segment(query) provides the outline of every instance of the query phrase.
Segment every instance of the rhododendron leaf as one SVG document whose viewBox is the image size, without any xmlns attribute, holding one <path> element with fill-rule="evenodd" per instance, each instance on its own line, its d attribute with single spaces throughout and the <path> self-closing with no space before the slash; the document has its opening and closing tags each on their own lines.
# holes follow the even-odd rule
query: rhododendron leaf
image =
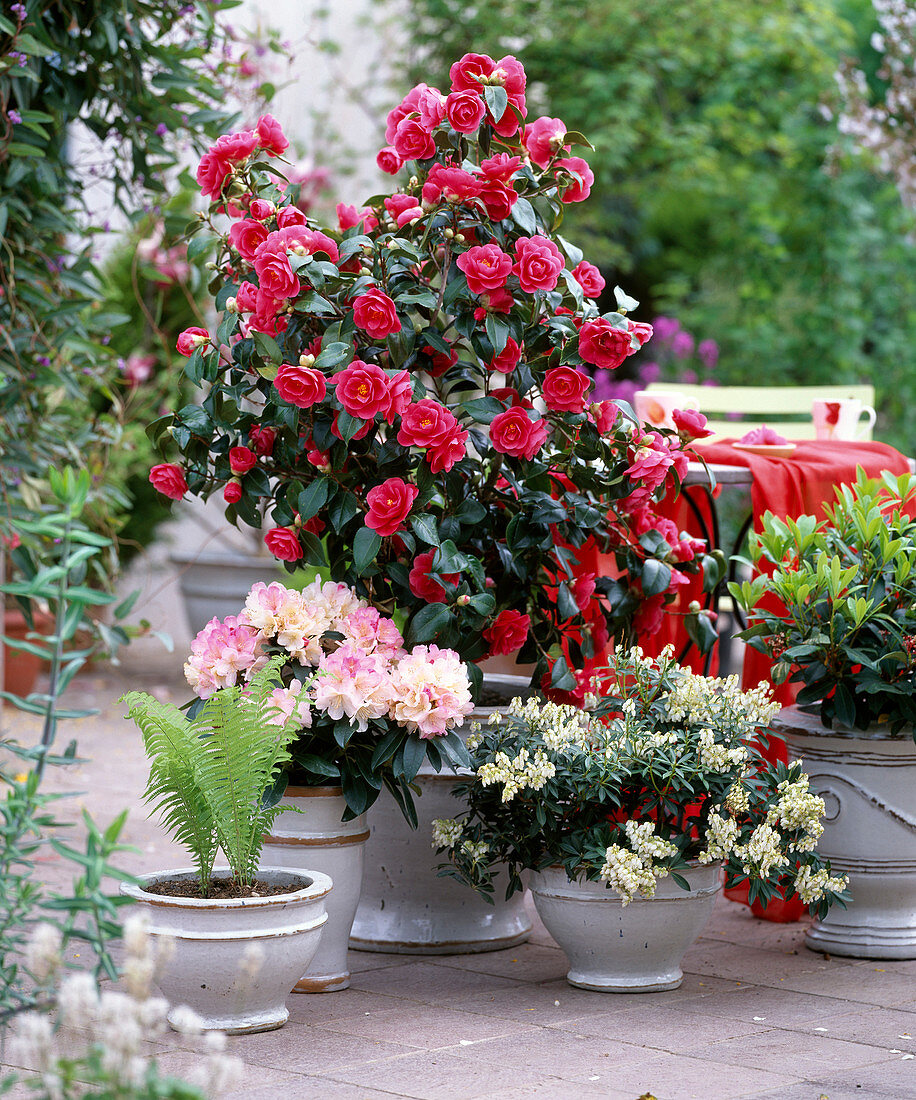
<svg viewBox="0 0 916 1100">
<path fill-rule="evenodd" d="M 297 508 L 302 521 L 306 521 L 314 517 L 327 501 L 331 482 L 325 476 L 315 480 L 298 495 Z"/>
<path fill-rule="evenodd" d="M 451 614 L 445 604 L 435 603 L 421 608 L 410 620 L 407 633 L 407 641 L 410 646 L 431 642 L 450 624 Z"/>
<path fill-rule="evenodd" d="M 260 353 L 265 356 L 274 364 L 279 365 L 283 363 L 283 357 L 279 347 L 275 340 L 270 336 L 262 332 L 252 331 L 252 335 L 255 345 Z"/>
<path fill-rule="evenodd" d="M 530 236 L 537 234 L 538 230 L 538 223 L 534 208 L 526 198 L 520 197 L 514 204 L 511 211 L 511 216 L 516 225 L 525 233 Z"/>
<path fill-rule="evenodd" d="M 363 526 L 356 533 L 353 544 L 353 564 L 358 575 L 362 575 L 365 570 L 375 561 L 382 544 L 382 539 L 375 531 L 370 528 Z"/>
<path fill-rule="evenodd" d="M 508 95 L 505 88 L 499 85 L 488 85 L 483 88 L 484 98 L 494 122 L 499 122 L 503 116 L 508 106 Z"/>
<path fill-rule="evenodd" d="M 404 737 L 404 728 L 395 725 L 387 732 L 376 746 L 371 759 L 370 765 L 371 771 L 376 771 L 393 756 Z"/>
<path fill-rule="evenodd" d="M 403 748 L 403 774 L 408 782 L 415 778 L 426 756 L 427 748 L 425 741 L 420 739 L 416 734 L 410 734 L 405 740 Z"/>
</svg>

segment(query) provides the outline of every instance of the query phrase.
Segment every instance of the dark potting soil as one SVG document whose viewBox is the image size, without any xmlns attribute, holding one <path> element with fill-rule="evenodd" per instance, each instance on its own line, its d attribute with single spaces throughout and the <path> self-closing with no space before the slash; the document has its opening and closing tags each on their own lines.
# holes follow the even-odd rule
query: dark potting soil
<svg viewBox="0 0 916 1100">
<path fill-rule="evenodd" d="M 181 897 L 208 900 L 221 900 L 273 896 L 291 892 L 307 885 L 306 880 L 276 884 L 257 879 L 251 886 L 241 886 L 233 880 L 224 878 L 211 878 L 208 893 L 204 899 L 198 879 L 183 879 L 161 880 L 144 886 L 146 892 L 162 896 Z"/>
<path fill-rule="evenodd" d="M 478 706 L 503 706 L 511 702 L 513 698 L 518 697 L 526 700 L 536 693 L 529 687 L 524 688 L 508 689 L 490 684 L 485 681 L 482 686 Z"/>
</svg>

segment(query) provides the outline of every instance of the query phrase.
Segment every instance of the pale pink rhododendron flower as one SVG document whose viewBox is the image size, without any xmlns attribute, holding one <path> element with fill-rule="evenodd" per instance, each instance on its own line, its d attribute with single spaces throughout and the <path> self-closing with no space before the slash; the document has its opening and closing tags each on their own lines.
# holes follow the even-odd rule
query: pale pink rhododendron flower
<svg viewBox="0 0 916 1100">
<path fill-rule="evenodd" d="M 267 662 L 262 645 L 262 634 L 239 617 L 230 616 L 223 620 L 213 618 L 191 643 L 191 655 L 184 667 L 186 679 L 200 698 L 208 698 L 219 689 L 237 684 L 240 678 L 247 680 Z"/>
<path fill-rule="evenodd" d="M 417 647 L 398 662 L 392 676 L 394 691 L 391 714 L 395 721 L 418 733 L 421 739 L 444 735 L 463 719 L 473 707 L 466 671 L 458 656 L 452 651 L 431 645 Z"/>
</svg>

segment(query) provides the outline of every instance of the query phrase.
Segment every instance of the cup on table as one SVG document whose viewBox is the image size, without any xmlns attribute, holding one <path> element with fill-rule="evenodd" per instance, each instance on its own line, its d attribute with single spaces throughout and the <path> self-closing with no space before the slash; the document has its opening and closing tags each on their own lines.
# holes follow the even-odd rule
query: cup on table
<svg viewBox="0 0 916 1100">
<path fill-rule="evenodd" d="M 680 392 L 674 391 L 660 392 L 645 390 L 635 392 L 633 400 L 634 410 L 638 419 L 654 428 L 662 427 L 675 430 L 675 426 L 672 415 L 675 410 L 700 409 L 697 401 Z"/>
<path fill-rule="evenodd" d="M 847 398 L 834 401 L 815 399 L 812 404 L 812 417 L 817 439 L 855 440 L 868 433 L 877 420 L 875 410 L 870 406 L 864 405 L 858 398 Z M 868 417 L 867 423 L 860 425 L 859 421 L 863 413 Z"/>
</svg>

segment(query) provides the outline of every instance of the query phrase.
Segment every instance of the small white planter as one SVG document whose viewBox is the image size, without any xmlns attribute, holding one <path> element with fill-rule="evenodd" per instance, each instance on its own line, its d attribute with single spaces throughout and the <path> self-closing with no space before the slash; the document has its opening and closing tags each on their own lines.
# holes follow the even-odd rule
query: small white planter
<svg viewBox="0 0 916 1100">
<path fill-rule="evenodd" d="M 474 891 L 450 878 L 438 876 L 437 867 L 447 860 L 432 847 L 432 822 L 436 819 L 457 817 L 465 805 L 451 794 L 465 778 L 445 768 L 438 774 L 425 762 L 416 778 L 421 794 L 416 800 L 419 828 L 411 830 L 393 799 L 385 790 L 369 812 L 370 837 L 366 847 L 366 863 L 362 893 L 350 939 L 350 947 L 363 951 L 426 955 L 484 952 L 512 947 L 527 940 L 531 927 L 521 892 L 505 901 L 506 877 L 503 873 L 496 878 L 493 906 L 482 900 Z M 507 698 L 528 688 L 529 680 L 516 676 L 493 676 L 484 682 L 506 692 Z M 480 707 L 457 732 L 466 738 L 471 720 L 485 721 L 497 707 Z"/>
<path fill-rule="evenodd" d="M 122 882 L 121 889 L 148 918 L 150 934 L 161 940 L 161 965 L 154 980 L 171 1005 L 170 1024 L 176 1007 L 187 1005 L 202 1018 L 204 1028 L 236 1034 L 265 1031 L 281 1027 L 289 1017 L 285 1000 L 314 954 L 327 916 L 324 905 L 333 885 L 327 875 L 315 872 L 293 874 L 280 867 L 261 867 L 257 876 L 270 884 L 289 884 L 290 892 L 265 897 L 220 900 L 173 897 L 148 892 L 143 886 L 165 880 L 197 878 L 194 869 L 167 870 L 141 876 L 141 886 Z M 213 871 L 216 878 L 230 877 L 227 868 Z"/>
<path fill-rule="evenodd" d="M 825 800 L 824 832 L 818 843 L 817 852 L 829 859 L 834 872 L 848 874 L 852 899 L 846 910 L 834 905 L 823 920 L 815 920 L 806 936 L 806 945 L 814 950 L 856 958 L 916 959 L 916 748 L 909 728 L 892 737 L 886 726 L 875 725 L 864 731 L 840 727 L 829 730 L 823 727 L 818 716 L 790 706 L 779 713 L 772 726 L 777 735 L 786 741 L 791 758 L 803 760 L 811 791 Z"/>
<path fill-rule="evenodd" d="M 231 615 L 238 615 L 252 586 L 260 580 L 267 584 L 281 579 L 281 572 L 275 559 L 267 555 L 259 556 L 236 553 L 201 552 L 194 554 L 173 553 L 169 560 L 179 568 L 179 584 L 191 633 L 196 636 L 213 617 L 224 618 Z"/>
<path fill-rule="evenodd" d="M 281 804 L 298 809 L 303 812 L 284 812 L 276 818 L 263 848 L 265 862 L 302 874 L 310 874 L 313 869 L 330 876 L 335 888 L 327 900 L 328 920 L 315 955 L 293 989 L 298 993 L 330 992 L 348 988 L 350 975 L 347 962 L 348 940 L 359 901 L 363 874 L 365 844 L 369 834 L 365 813 L 346 823 L 341 820 L 347 806 L 340 787 L 288 787 Z"/>
<path fill-rule="evenodd" d="M 569 879 L 562 867 L 552 867 L 531 875 L 530 885 L 536 909 L 548 931 L 566 954 L 571 966 L 566 978 L 571 985 L 601 992 L 652 992 L 676 989 L 683 980 L 680 962 L 707 922 L 721 888 L 721 865 L 694 865 L 684 875 L 692 889 L 683 891 L 669 876 L 659 881 L 655 897 L 646 900 L 637 896 L 625 907 L 617 894 L 603 883 Z"/>
</svg>

